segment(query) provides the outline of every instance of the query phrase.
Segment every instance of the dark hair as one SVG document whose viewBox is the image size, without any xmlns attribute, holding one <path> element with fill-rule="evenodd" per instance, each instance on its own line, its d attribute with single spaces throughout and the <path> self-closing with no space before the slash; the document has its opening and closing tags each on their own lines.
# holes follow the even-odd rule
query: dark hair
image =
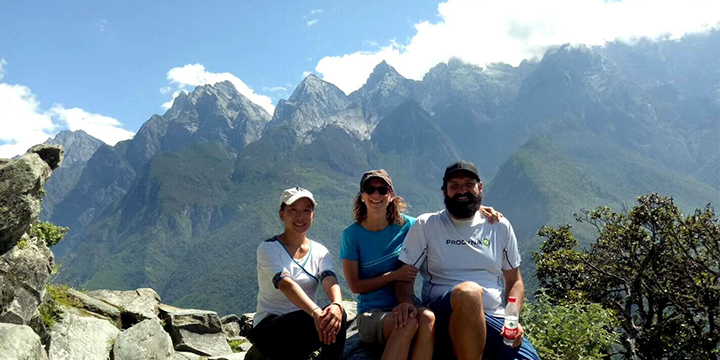
<svg viewBox="0 0 720 360">
<path fill-rule="evenodd" d="M 407 204 L 402 197 L 394 195 L 392 191 L 390 192 L 394 197 L 392 201 L 388 203 L 386 216 L 390 224 L 403 225 L 404 223 L 404 218 L 400 215 L 407 210 Z M 362 192 L 359 192 L 355 199 L 353 206 L 353 215 L 356 222 L 361 223 L 367 216 L 367 208 L 364 202 L 362 202 Z"/>
</svg>

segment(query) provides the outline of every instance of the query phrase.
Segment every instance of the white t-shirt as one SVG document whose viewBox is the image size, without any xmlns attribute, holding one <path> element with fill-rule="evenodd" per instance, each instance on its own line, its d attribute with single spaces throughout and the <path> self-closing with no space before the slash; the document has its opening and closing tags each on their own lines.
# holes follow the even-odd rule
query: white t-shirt
<svg viewBox="0 0 720 360">
<path fill-rule="evenodd" d="M 257 253 L 257 269 L 259 289 L 256 312 L 253 321 L 254 325 L 258 324 L 266 317 L 272 314 L 281 315 L 300 310 L 277 288 L 277 284 L 286 277 L 293 279 L 314 302 L 318 285 L 326 276 L 335 276 L 332 265 L 332 259 L 326 247 L 310 239 L 310 249 L 307 255 L 301 259 L 294 259 L 276 236 L 265 241 L 258 246 Z"/>
<path fill-rule="evenodd" d="M 484 312 L 494 316 L 504 317 L 504 308 L 502 303 L 503 283 L 503 271 L 517 268 L 521 261 L 514 232 L 508 220 L 504 218 L 492 225 L 478 212 L 473 219 L 465 221 L 455 220 L 444 210 L 436 213 L 423 214 L 418 218 L 406 237 L 399 258 L 402 262 L 418 268 L 423 279 L 422 301 L 426 304 L 444 294 L 454 286 L 465 281 L 474 281 L 484 288 L 483 302 Z"/>
</svg>

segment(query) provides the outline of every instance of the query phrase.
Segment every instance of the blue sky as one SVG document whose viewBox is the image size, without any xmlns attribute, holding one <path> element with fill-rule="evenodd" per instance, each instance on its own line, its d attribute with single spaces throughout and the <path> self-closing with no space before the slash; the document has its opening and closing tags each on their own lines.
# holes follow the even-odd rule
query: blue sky
<svg viewBox="0 0 720 360">
<path fill-rule="evenodd" d="M 684 33 L 704 31 L 718 26 L 720 11 L 716 1 L 674 0 L 609 2 L 600 0 L 494 1 L 490 0 L 304 1 L 56 1 L 0 1 L 0 158 L 15 155 L 61 130 L 82 128 L 110 144 L 130 137 L 153 114 L 162 113 L 175 92 L 206 82 L 231 78 L 241 92 L 270 111 L 280 98 L 287 98 L 306 72 L 313 72 L 349 93 L 363 84 L 373 66 L 385 58 L 405 76 L 419 79 L 430 67 L 453 56 L 480 65 L 500 60 L 515 65 L 524 58 L 541 56 L 548 47 L 569 42 L 597 45 L 616 39 L 681 37 Z"/>
</svg>

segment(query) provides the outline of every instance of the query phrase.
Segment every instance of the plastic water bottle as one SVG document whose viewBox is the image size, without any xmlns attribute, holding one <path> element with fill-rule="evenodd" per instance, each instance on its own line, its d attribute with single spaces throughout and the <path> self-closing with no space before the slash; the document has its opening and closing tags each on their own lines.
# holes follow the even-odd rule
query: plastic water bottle
<svg viewBox="0 0 720 360">
<path fill-rule="evenodd" d="M 519 316 L 519 312 L 517 304 L 517 299 L 514 297 L 508 297 L 508 303 L 505 309 L 504 331 L 503 340 L 505 345 L 510 346 L 514 343 L 518 330 L 519 322 L 518 324 Z"/>
</svg>

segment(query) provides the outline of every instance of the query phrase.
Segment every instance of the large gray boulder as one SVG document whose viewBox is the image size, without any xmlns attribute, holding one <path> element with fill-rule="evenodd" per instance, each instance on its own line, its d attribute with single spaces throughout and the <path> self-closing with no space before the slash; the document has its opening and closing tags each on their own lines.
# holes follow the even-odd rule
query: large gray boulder
<svg viewBox="0 0 720 360">
<path fill-rule="evenodd" d="M 9 251 L 0 256 L 0 322 L 25 325 L 31 320 L 41 302 L 51 275 L 54 260 L 52 252 L 47 248 L 43 242 L 31 237 L 23 235 L 21 245 L 15 246 Z M 4 216 L 0 215 L 0 219 Z"/>
<path fill-rule="evenodd" d="M 48 354 L 50 360 L 101 360 L 108 359 L 114 342 L 121 332 L 108 320 L 99 318 L 90 313 L 80 309 L 63 308 L 62 320 L 55 323 L 51 330 L 51 342 Z"/>
<path fill-rule="evenodd" d="M 34 147 L 21 157 L 15 160 L 0 162 L 0 253 L 4 253 L 13 247 L 27 231 L 32 223 L 37 221 L 41 208 L 43 186 L 54 168 L 60 164 L 64 155 L 61 146 L 45 145 L 40 145 Z"/>
<path fill-rule="evenodd" d="M 223 331 L 221 322 L 216 312 L 197 310 L 178 310 L 167 313 L 165 320 L 167 329 L 171 336 L 174 344 L 175 350 L 191 352 L 201 355 L 208 356 L 217 356 L 231 354 L 232 351 L 227 342 L 225 334 Z"/>
<path fill-rule="evenodd" d="M 144 320 L 121 333 L 115 342 L 113 352 L 115 360 L 174 360 L 175 354 L 171 338 L 164 330 L 159 320 Z"/>
<path fill-rule="evenodd" d="M 39 338 L 30 327 L 22 325 L 6 324 L 0 323 L 0 358 L 3 360 L 46 360 L 47 356 Z"/>
<path fill-rule="evenodd" d="M 128 328 L 133 325 L 147 319 L 158 319 L 159 311 L 158 306 L 161 300 L 156 291 L 150 288 L 141 288 L 136 290 L 125 291 L 100 290 L 87 292 L 87 295 L 103 301 L 118 308 L 122 309 L 122 316 L 123 328 Z"/>
<path fill-rule="evenodd" d="M 67 295 L 81 305 L 85 309 L 89 311 L 109 318 L 114 322 L 116 326 L 121 326 L 121 313 L 120 309 L 103 301 L 85 294 L 72 288 L 67 288 Z"/>
</svg>

